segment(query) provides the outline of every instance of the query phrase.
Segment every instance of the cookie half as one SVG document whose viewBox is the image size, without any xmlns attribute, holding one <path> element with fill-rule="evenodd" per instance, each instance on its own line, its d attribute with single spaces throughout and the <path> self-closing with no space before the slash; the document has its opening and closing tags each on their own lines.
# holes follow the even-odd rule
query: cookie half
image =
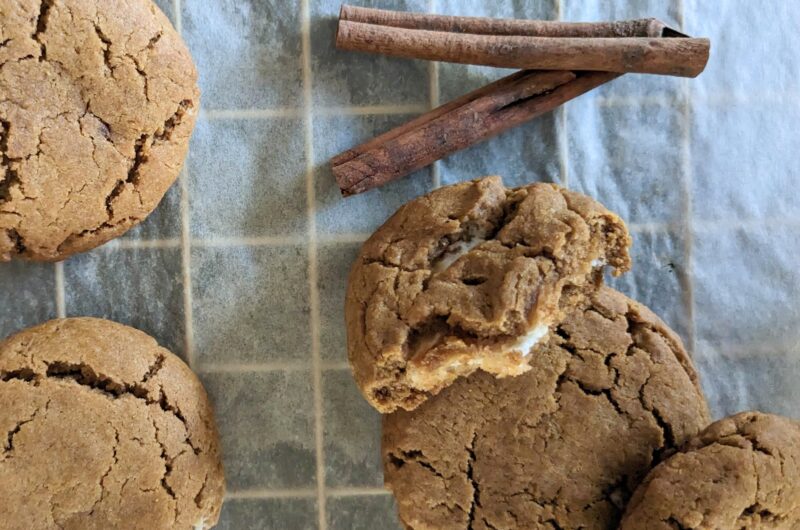
<svg viewBox="0 0 800 530">
<path fill-rule="evenodd" d="M 529 352 L 561 317 L 562 291 L 566 286 L 580 286 L 594 282 L 606 264 L 619 273 L 628 269 L 630 239 L 623 221 L 598 203 L 582 195 L 551 184 L 538 183 L 515 189 L 504 188 L 500 177 L 489 177 L 442 188 L 403 205 L 363 246 L 349 276 L 346 311 L 349 358 L 358 384 L 367 400 L 382 413 L 401 409 L 411 410 L 456 379 L 481 369 L 499 376 L 517 375 L 529 370 Z"/>
<path fill-rule="evenodd" d="M 500 379 L 482 371 L 458 380 L 411 412 L 399 411 L 384 417 L 382 450 L 386 486 L 394 493 L 401 519 L 409 529 L 476 529 L 560 528 L 615 529 L 628 498 L 652 465 L 700 431 L 708 422 L 707 407 L 693 366 L 678 337 L 648 309 L 604 286 L 553 330 L 531 356 L 532 369 L 520 376 Z"/>
<path fill-rule="evenodd" d="M 0 0 L 0 203 L 0 261 L 16 258 L 35 260 L 61 260 L 77 252 L 88 250 L 120 235 L 145 218 L 156 207 L 181 170 L 199 105 L 197 75 L 186 46 L 163 14 L 150 0 L 111 2 L 103 0 Z"/>
<path fill-rule="evenodd" d="M 0 529 L 62 528 L 199 529 L 212 527 L 218 519 L 225 488 L 218 435 L 206 393 L 194 373 L 178 358 L 140 331 L 105 320 L 81 318 L 52 321 L 22 332 L 0 343 L 0 432 L 6 434 L 0 443 Z"/>
<path fill-rule="evenodd" d="M 744 412 L 716 422 L 687 444 L 682 450 L 652 470 L 637 490 L 628 507 L 621 525 L 623 530 L 654 529 L 706 529 L 710 530 L 791 529 L 800 527 L 800 423 L 783 417 L 756 412 Z"/>
</svg>

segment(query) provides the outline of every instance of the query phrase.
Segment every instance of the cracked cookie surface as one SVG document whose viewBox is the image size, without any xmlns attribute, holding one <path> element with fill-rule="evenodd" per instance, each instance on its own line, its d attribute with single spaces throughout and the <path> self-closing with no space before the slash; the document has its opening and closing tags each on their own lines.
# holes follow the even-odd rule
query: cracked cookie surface
<svg viewBox="0 0 800 530">
<path fill-rule="evenodd" d="M 563 287 L 587 285 L 597 281 L 607 264 L 618 274 L 630 268 L 630 237 L 622 220 L 586 196 L 549 184 L 538 183 L 515 189 L 504 188 L 500 177 L 488 177 L 435 190 L 404 205 L 364 244 L 350 274 L 345 310 L 349 357 L 356 381 L 368 401 L 384 414 L 402 408 L 410 411 L 457 379 L 481 369 L 502 377 L 527 372 L 530 350 L 560 318 Z"/>
<path fill-rule="evenodd" d="M 693 366 L 678 337 L 645 307 L 603 286 L 569 314 L 533 352 L 530 371 L 517 377 L 498 379 L 481 371 L 458 381 L 411 412 L 399 411 L 384 417 L 382 450 L 386 485 L 395 495 L 401 520 L 411 529 L 607 529 L 616 528 L 627 500 L 652 465 L 700 431 L 708 422 L 707 407 Z"/>
<path fill-rule="evenodd" d="M 183 362 L 141 331 L 105 320 L 83 318 L 52 321 L 24 331 L 0 343 L 0 492 L 0 529 L 104 529 L 108 528 L 169 529 L 209 528 L 217 522 L 224 492 L 224 481 L 218 435 L 208 398 L 199 380 Z"/>
<path fill-rule="evenodd" d="M 700 529 L 738 530 L 761 529 L 800 529 L 800 423 L 783 417 L 757 412 L 745 412 L 715 422 L 687 444 L 682 450 L 653 469 L 638 488 L 627 509 L 620 528 L 624 530 L 655 529 Z"/>
<path fill-rule="evenodd" d="M 120 235 L 145 218 L 155 208 L 181 169 L 199 105 L 196 72 L 187 48 L 166 18 L 150 0 L 0 0 L 0 261 L 16 258 L 51 261 L 90 249 Z"/>
</svg>

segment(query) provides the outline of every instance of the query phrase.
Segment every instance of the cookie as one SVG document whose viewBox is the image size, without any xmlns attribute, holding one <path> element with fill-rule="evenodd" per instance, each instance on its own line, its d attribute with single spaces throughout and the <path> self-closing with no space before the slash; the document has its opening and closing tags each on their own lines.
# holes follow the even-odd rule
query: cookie
<svg viewBox="0 0 800 530">
<path fill-rule="evenodd" d="M 218 519 L 224 492 L 224 481 L 218 435 L 208 398 L 199 380 L 183 362 L 144 333 L 116 323 L 98 319 L 80 318 L 52 321 L 24 331 L 0 343 L 0 487 L 0 529 L 171 529 L 209 529 Z"/>
<path fill-rule="evenodd" d="M 710 530 L 785 529 L 800 528 L 800 423 L 783 417 L 756 412 L 745 412 L 715 422 L 687 444 L 682 450 L 653 469 L 638 488 L 627 509 L 621 526 L 622 530 L 647 529 L 706 529 Z"/>
<path fill-rule="evenodd" d="M 403 205 L 363 246 L 350 274 L 346 302 L 346 317 L 349 357 L 357 383 L 368 401 L 384 414 L 400 408 L 411 410 L 456 379 L 481 369 L 499 376 L 519 375 L 529 369 L 529 351 L 560 318 L 559 309 L 563 287 L 586 285 L 596 280 L 607 263 L 617 274 L 629 268 L 630 237 L 621 219 L 589 198 L 551 184 L 539 183 L 507 190 L 499 177 L 490 177 L 439 189 Z"/>
<path fill-rule="evenodd" d="M 604 286 L 575 308 L 531 354 L 531 370 L 517 377 L 497 378 L 482 371 L 458 380 L 411 412 L 399 411 L 384 417 L 382 448 L 386 486 L 395 494 L 400 518 L 409 529 L 606 529 L 616 528 L 628 498 L 652 465 L 700 431 L 708 422 L 707 407 L 694 368 L 678 337 L 645 307 Z"/>
<path fill-rule="evenodd" d="M 0 0 L 0 262 L 16 258 L 47 261 L 60 260 L 78 252 L 86 251 L 120 235 L 144 219 L 154 209 L 178 175 L 186 153 L 199 102 L 196 72 L 187 48 L 162 12 L 149 0 L 104 1 L 100 0 Z"/>
</svg>

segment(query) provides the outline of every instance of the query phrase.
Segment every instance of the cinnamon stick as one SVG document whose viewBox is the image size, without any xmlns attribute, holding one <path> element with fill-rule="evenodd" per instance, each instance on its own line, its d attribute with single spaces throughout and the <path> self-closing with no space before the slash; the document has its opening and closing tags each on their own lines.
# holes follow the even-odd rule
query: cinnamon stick
<svg viewBox="0 0 800 530">
<path fill-rule="evenodd" d="M 340 20 L 336 40 L 337 47 L 347 50 L 368 52 L 400 57 L 499 67 L 546 70 L 582 70 L 624 73 L 629 72 L 695 77 L 704 69 L 709 57 L 710 41 L 702 38 L 602 37 L 550 37 L 437 31 Z"/>
<path fill-rule="evenodd" d="M 686 36 L 654 18 L 604 22 L 573 22 L 507 19 L 439 15 L 423 13 L 404 12 L 346 5 L 342 5 L 338 19 L 342 20 L 402 28 L 485 35 L 493 35 L 555 37 L 585 37 L 589 38 L 608 37 L 659 37 Z"/>
<path fill-rule="evenodd" d="M 339 155 L 331 160 L 333 173 L 344 196 L 363 192 L 406 175 L 452 153 L 489 138 L 547 112 L 567 101 L 621 75 L 607 72 L 541 71 L 521 71 L 479 89 L 413 120 L 374 139 Z"/>
</svg>

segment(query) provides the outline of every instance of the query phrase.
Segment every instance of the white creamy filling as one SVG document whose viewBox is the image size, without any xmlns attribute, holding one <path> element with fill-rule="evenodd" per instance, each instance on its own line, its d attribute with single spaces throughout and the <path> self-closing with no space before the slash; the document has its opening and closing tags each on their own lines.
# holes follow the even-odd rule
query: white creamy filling
<svg viewBox="0 0 800 530">
<path fill-rule="evenodd" d="M 459 241 L 447 247 L 445 251 L 433 267 L 432 271 L 434 274 L 443 272 L 459 259 L 473 249 L 486 241 L 486 239 L 477 237 L 467 241 Z"/>
<path fill-rule="evenodd" d="M 202 516 L 194 525 L 194 530 L 205 530 L 206 526 L 206 521 L 205 516 Z"/>
<path fill-rule="evenodd" d="M 491 361 L 481 356 L 478 356 L 467 359 L 459 358 L 454 359 L 447 363 L 439 366 L 432 370 L 423 370 L 420 375 L 414 370 L 409 370 L 407 375 L 413 385 L 418 385 L 423 381 L 422 374 L 427 373 L 426 377 L 431 373 L 443 375 L 449 373 L 458 372 L 464 368 L 482 368 L 485 361 Z M 519 352 L 523 357 L 527 357 L 536 345 L 540 342 L 547 336 L 549 329 L 548 325 L 539 324 L 527 333 L 519 337 L 515 342 L 504 350 L 508 352 Z"/>
<path fill-rule="evenodd" d="M 591 262 L 591 266 L 594 268 L 600 267 L 605 265 L 606 264 L 605 260 L 599 259 L 601 258 L 596 258 Z"/>
<path fill-rule="evenodd" d="M 443 377 L 448 374 L 459 372 L 466 367 L 478 369 L 483 365 L 483 359 L 479 357 L 469 359 L 455 359 L 446 364 L 441 365 L 433 369 L 422 369 L 418 372 L 417 370 L 408 370 L 407 375 L 410 382 L 413 386 L 424 386 L 424 382 L 433 374 L 439 377 Z"/>
<path fill-rule="evenodd" d="M 534 347 L 548 334 L 549 328 L 547 325 L 539 324 L 523 335 L 519 337 L 515 343 L 508 349 L 511 351 L 519 351 L 524 356 L 528 356 Z"/>
<path fill-rule="evenodd" d="M 460 359 L 452 361 L 448 364 L 441 367 L 446 371 L 450 371 L 459 369 L 465 367 L 480 367 L 482 364 L 482 358 L 474 358 L 472 359 L 468 359 L 466 360 Z"/>
</svg>

